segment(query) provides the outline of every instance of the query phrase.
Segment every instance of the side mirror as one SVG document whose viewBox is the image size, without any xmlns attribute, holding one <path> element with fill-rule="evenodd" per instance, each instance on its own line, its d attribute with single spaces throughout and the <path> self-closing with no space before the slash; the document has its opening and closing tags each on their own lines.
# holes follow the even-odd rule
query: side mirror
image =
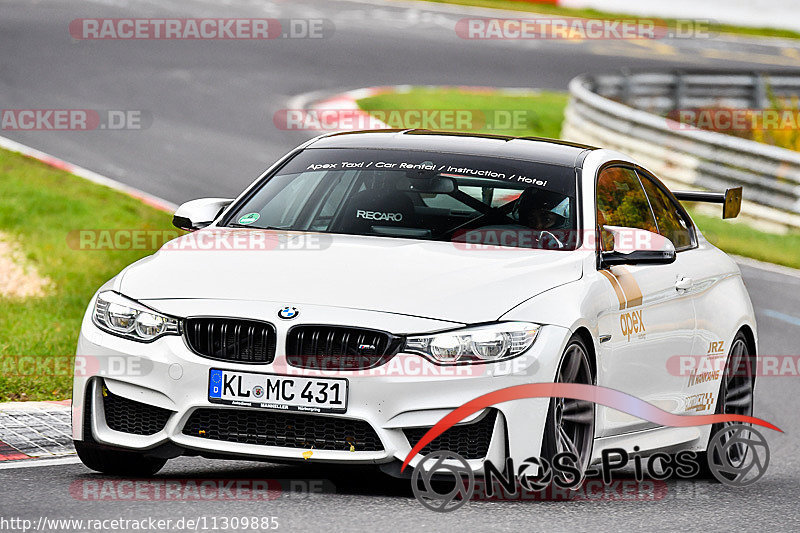
<svg viewBox="0 0 800 533">
<path fill-rule="evenodd" d="M 669 239 L 659 234 L 636 228 L 613 226 L 603 226 L 601 238 L 603 242 L 607 242 L 604 237 L 610 235 L 613 239 L 613 251 L 601 251 L 601 266 L 609 266 L 628 264 L 669 264 L 674 262 L 676 258 L 676 253 L 674 245 Z"/>
<path fill-rule="evenodd" d="M 232 203 L 233 199 L 211 198 L 205 198 L 190 201 L 180 205 L 174 214 L 172 223 L 177 228 L 188 231 L 193 231 L 204 228 L 212 223 L 226 207 Z"/>
</svg>

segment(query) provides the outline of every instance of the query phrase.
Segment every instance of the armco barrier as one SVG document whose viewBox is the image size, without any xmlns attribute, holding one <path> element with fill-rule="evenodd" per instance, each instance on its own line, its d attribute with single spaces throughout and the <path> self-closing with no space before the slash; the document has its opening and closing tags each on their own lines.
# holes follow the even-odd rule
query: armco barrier
<svg viewBox="0 0 800 533">
<path fill-rule="evenodd" d="M 769 223 L 780 228 L 800 228 L 800 153 L 721 133 L 679 126 L 664 116 L 669 110 L 718 107 L 760 109 L 768 107 L 767 93 L 780 97 L 800 95 L 800 74 L 769 74 L 689 72 L 657 73 L 650 72 L 595 76 L 579 76 L 569 83 L 570 97 L 561 138 L 617 150 L 633 156 L 675 188 L 719 190 L 738 185 L 744 186 L 743 217 Z"/>
</svg>

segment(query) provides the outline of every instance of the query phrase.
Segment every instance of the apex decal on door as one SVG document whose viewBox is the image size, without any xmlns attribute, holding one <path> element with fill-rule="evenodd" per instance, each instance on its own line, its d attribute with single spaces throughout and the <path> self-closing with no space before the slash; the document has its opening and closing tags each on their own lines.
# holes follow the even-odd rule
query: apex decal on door
<svg viewBox="0 0 800 533">
<path fill-rule="evenodd" d="M 631 341 L 631 336 L 635 334 L 640 338 L 643 338 L 646 332 L 646 329 L 643 318 L 643 310 L 639 310 L 620 314 L 620 325 L 623 336 L 627 337 L 628 341 Z"/>
</svg>

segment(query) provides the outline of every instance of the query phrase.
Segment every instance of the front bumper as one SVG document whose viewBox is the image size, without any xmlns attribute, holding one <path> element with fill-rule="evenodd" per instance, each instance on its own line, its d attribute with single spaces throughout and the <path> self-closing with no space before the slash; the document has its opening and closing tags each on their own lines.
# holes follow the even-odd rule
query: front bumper
<svg viewBox="0 0 800 533">
<path fill-rule="evenodd" d="M 287 328 L 301 323 L 355 325 L 399 333 L 417 333 L 455 327 L 453 323 L 350 309 L 303 306 L 302 316 L 288 323 L 274 319 L 273 306 L 260 302 L 186 300 L 146 302 L 154 309 L 177 316 L 213 315 L 266 320 L 276 325 L 278 337 L 276 356 L 271 364 L 259 365 L 214 361 L 192 353 L 180 336 L 165 336 L 149 344 L 132 341 L 103 332 L 92 323 L 89 312 L 85 315 L 78 344 L 73 396 L 73 439 L 84 440 L 84 424 L 91 424 L 93 439 L 103 445 L 146 451 L 169 446 L 201 454 L 237 456 L 242 458 L 376 464 L 403 461 L 413 446 L 403 429 L 432 426 L 449 412 L 480 395 L 513 385 L 552 381 L 570 331 L 559 326 L 544 326 L 532 348 L 517 358 L 504 362 L 473 366 L 441 367 L 415 355 L 399 354 L 401 364 L 389 363 L 370 372 L 338 372 L 335 377 L 347 377 L 350 386 L 347 413 L 312 415 L 364 421 L 376 432 L 383 450 L 314 450 L 309 458 L 307 447 L 285 447 L 216 440 L 185 434 L 183 429 L 194 411 L 203 408 L 263 411 L 255 408 L 221 406 L 207 401 L 209 369 L 218 368 L 249 372 L 321 376 L 317 373 L 287 366 L 284 348 Z M 548 399 L 525 399 L 498 405 L 487 456 L 469 461 L 478 473 L 485 458 L 499 465 L 508 454 L 518 461 L 539 453 L 548 404 Z M 103 386 L 113 395 L 170 411 L 165 426 L 154 434 L 143 435 L 114 430 L 107 423 L 104 411 Z M 482 417 L 480 413 L 464 421 L 465 425 Z M 84 420 L 84 409 L 88 405 L 92 416 Z M 420 457 L 412 459 L 413 467 Z"/>
</svg>

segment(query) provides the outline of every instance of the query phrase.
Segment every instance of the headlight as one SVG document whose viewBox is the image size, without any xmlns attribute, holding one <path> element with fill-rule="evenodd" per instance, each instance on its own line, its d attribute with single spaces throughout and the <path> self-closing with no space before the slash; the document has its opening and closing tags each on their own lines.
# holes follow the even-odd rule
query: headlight
<svg viewBox="0 0 800 533">
<path fill-rule="evenodd" d="M 536 324 L 524 322 L 501 322 L 486 325 L 422 336 L 413 336 L 406 339 L 403 351 L 423 355 L 434 363 L 442 365 L 455 364 L 470 364 L 500 361 L 518 356 L 527 350 L 534 342 L 541 326 Z"/>
<path fill-rule="evenodd" d="M 163 335 L 172 334 L 176 335 L 180 334 L 180 324 L 177 319 L 162 315 L 132 300 L 112 291 L 104 291 L 98 295 L 93 312 L 93 321 L 99 328 L 111 333 L 136 341 L 149 342 Z"/>
</svg>

